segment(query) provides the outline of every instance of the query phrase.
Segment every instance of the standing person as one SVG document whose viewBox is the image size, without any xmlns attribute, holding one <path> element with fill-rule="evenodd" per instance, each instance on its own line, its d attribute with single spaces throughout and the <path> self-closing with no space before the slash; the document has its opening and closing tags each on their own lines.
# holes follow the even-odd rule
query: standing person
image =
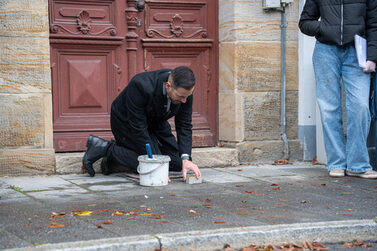
<svg viewBox="0 0 377 251">
<path fill-rule="evenodd" d="M 313 36 L 317 39 L 313 55 L 313 63 L 316 81 L 316 91 L 317 101 L 320 108 L 329 175 L 333 177 L 342 177 L 346 175 L 373 179 L 377 178 L 377 172 L 373 171 L 370 164 L 366 141 L 369 131 L 370 121 L 369 102 L 370 80 L 370 73 L 375 70 L 377 58 L 377 0 L 369 0 L 348 1 L 343 0 L 307 0 L 300 17 L 299 28 L 306 35 Z M 367 61 L 364 69 L 359 67 L 354 44 L 355 33 L 367 39 Z M 343 79 L 346 101 L 347 123 L 347 140 L 345 137 L 342 122 L 341 87 L 340 79 Z"/>
<path fill-rule="evenodd" d="M 102 157 L 101 169 L 104 174 L 111 174 L 111 162 L 115 161 L 121 165 L 136 171 L 138 164 L 137 156 L 146 154 L 146 144 L 150 143 L 153 154 L 161 154 L 170 156 L 169 171 L 182 171 L 184 180 L 188 170 L 193 171 L 197 178 L 201 176 L 198 166 L 191 161 L 192 135 L 192 114 L 193 94 L 195 82 L 195 76 L 191 69 L 185 66 L 180 66 L 173 70 L 165 69 L 149 72 L 140 73 L 133 77 L 127 86 L 112 103 L 111 110 L 111 129 L 116 141 L 107 141 L 95 136 L 90 135 L 87 142 L 87 150 L 83 158 L 83 166 L 90 176 L 94 176 L 93 163 Z M 173 134 L 168 119 L 175 116 L 175 125 L 177 140 Z"/>
</svg>

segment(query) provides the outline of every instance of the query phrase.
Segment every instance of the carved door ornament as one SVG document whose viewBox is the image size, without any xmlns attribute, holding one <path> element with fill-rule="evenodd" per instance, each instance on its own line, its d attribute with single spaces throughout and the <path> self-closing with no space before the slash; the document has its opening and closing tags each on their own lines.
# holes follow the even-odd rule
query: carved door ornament
<svg viewBox="0 0 377 251">
<path fill-rule="evenodd" d="M 177 37 L 181 36 L 181 35 L 183 32 L 183 20 L 182 18 L 179 14 L 175 14 L 172 18 L 170 24 L 170 29 L 173 34 Z"/>
<path fill-rule="evenodd" d="M 78 14 L 77 19 L 78 30 L 82 32 L 84 34 L 88 34 L 91 28 L 91 23 L 92 21 L 88 12 L 84 10 L 83 10 Z"/>
</svg>

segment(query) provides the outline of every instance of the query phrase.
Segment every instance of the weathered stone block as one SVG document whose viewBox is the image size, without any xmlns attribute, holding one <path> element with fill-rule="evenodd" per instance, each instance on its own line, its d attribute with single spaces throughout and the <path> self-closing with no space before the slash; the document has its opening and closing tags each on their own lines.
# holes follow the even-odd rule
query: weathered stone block
<svg viewBox="0 0 377 251">
<path fill-rule="evenodd" d="M 49 34 L 49 30 L 48 28 L 49 24 L 48 19 L 48 4 L 47 0 L 1 0 L 0 5 L 0 36 L 14 36 L 43 37 L 48 38 Z"/>
<path fill-rule="evenodd" d="M 236 56 L 235 52 L 236 48 L 236 44 L 234 43 L 223 43 L 219 45 L 219 92 L 229 91 L 233 91 L 237 89 L 236 82 L 236 61 L 235 63 Z"/>
<path fill-rule="evenodd" d="M 49 43 L 48 38 L 30 38 L 4 37 L 0 37 L 0 93 L 28 93 L 51 92 L 51 73 L 50 66 Z"/>
<path fill-rule="evenodd" d="M 262 1 L 243 1 L 221 0 L 219 2 L 219 30 L 219 38 L 220 42 L 229 41 L 280 41 L 280 37 L 281 11 L 266 11 L 262 9 Z M 287 32 L 287 41 L 293 41 L 297 40 L 298 33 L 299 7 L 299 1 L 296 0 L 286 8 L 286 18 L 288 23 Z"/>
<path fill-rule="evenodd" d="M 54 149 L 0 149 L 0 176 L 5 176 L 3 175 L 12 176 L 28 175 L 39 174 L 54 173 L 55 169 L 55 156 Z"/>
<path fill-rule="evenodd" d="M 283 152 L 284 148 L 284 142 L 281 140 L 274 140 L 270 141 L 247 141 L 240 143 L 239 142 L 236 146 L 239 153 L 239 159 L 240 163 L 272 163 L 276 160 L 281 160 L 284 156 Z M 293 161 L 302 160 L 302 149 L 301 144 L 299 140 L 288 140 L 289 150 L 289 161 Z"/>
<path fill-rule="evenodd" d="M 280 122 L 281 118 L 280 113 L 280 92 L 254 92 L 256 93 L 244 94 L 244 100 L 245 138 L 247 140 L 275 140 L 280 139 Z M 295 91 L 288 91 L 286 94 L 286 133 L 288 138 L 293 139 L 297 139 L 298 135 L 298 93 Z"/>
<path fill-rule="evenodd" d="M 280 90 L 281 82 L 281 68 L 280 43 L 276 42 L 277 43 L 236 43 L 234 56 L 236 63 L 236 89 L 249 92 Z M 298 90 L 298 58 L 297 43 L 292 43 L 287 44 L 286 57 L 286 90 Z"/>
<path fill-rule="evenodd" d="M 244 120 L 243 99 L 242 94 L 238 93 L 219 93 L 219 139 L 229 141 L 242 141 L 244 138 Z"/>
<path fill-rule="evenodd" d="M 0 99 L 3 103 L 0 107 L 0 147 L 25 147 L 27 146 L 39 148 L 44 148 L 44 142 L 45 123 L 44 118 L 44 99 L 37 95 L 0 95 Z"/>
</svg>

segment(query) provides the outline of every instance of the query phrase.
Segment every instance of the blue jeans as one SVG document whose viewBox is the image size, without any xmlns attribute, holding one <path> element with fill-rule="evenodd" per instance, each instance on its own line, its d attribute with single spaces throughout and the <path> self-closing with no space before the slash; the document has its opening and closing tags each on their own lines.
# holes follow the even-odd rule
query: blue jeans
<svg viewBox="0 0 377 251">
<path fill-rule="evenodd" d="M 349 45 L 341 46 L 324 44 L 317 41 L 313 55 L 313 63 L 316 81 L 316 96 L 321 115 L 327 161 L 329 171 L 336 169 L 345 169 L 352 172 L 364 172 L 372 169 L 369 161 L 369 157 L 366 142 L 369 131 L 370 123 L 369 99 L 370 85 L 370 74 L 366 74 L 358 64 L 356 53 L 354 45 Z M 340 78 L 342 78 L 345 92 L 347 119 L 347 140 L 345 136 L 342 119 L 341 88 Z"/>
</svg>

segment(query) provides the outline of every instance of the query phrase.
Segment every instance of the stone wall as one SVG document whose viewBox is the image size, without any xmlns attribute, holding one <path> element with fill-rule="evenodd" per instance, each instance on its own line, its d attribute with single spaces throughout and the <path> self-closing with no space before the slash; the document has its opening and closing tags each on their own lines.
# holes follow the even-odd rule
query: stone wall
<svg viewBox="0 0 377 251">
<path fill-rule="evenodd" d="M 266 11 L 262 9 L 262 1 L 241 1 L 219 0 L 219 44 L 220 72 L 219 77 L 220 81 L 219 92 L 219 130 L 220 140 L 226 145 L 234 145 L 239 151 L 240 162 L 257 162 L 278 160 L 283 157 L 283 143 L 280 137 L 280 85 L 281 11 Z M 290 147 L 290 159 L 301 159 L 302 153 L 297 131 L 298 119 L 298 25 L 299 2 L 295 0 L 286 10 L 288 24 L 286 41 L 286 107 L 287 135 Z"/>
<path fill-rule="evenodd" d="M 48 0 L 1 0 L 0 5 L 0 99 L 2 104 L 0 108 L 0 175 L 5 174 L 15 175 L 19 174 L 54 171 L 55 161 L 52 139 L 52 106 L 49 43 L 48 10 Z"/>
</svg>

